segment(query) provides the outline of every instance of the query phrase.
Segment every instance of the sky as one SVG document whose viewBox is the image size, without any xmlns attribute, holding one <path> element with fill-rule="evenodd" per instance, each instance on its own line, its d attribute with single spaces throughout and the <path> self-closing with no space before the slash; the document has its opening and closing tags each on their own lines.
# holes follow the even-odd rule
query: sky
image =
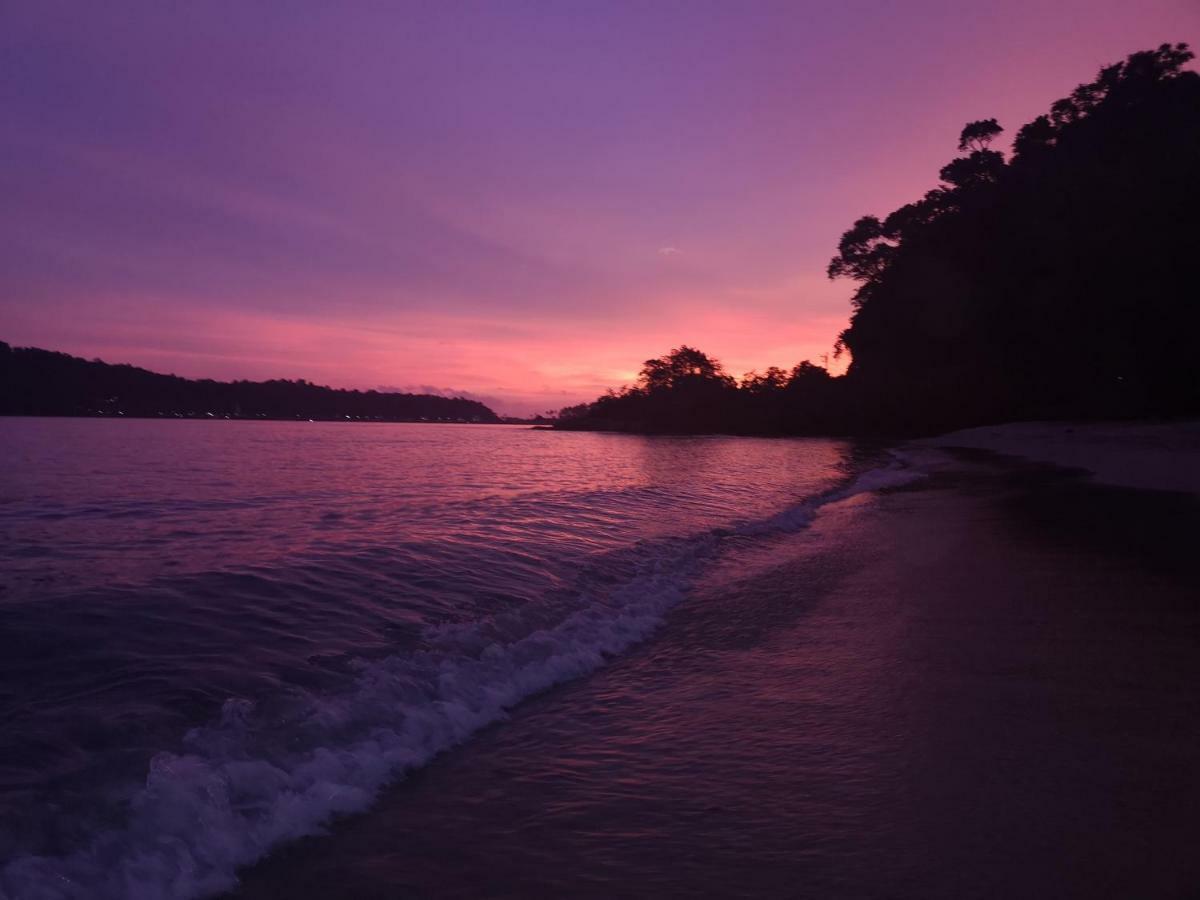
<svg viewBox="0 0 1200 900">
<path fill-rule="evenodd" d="M 252 0 L 3 0 L 0 4 L 0 339 L 192 377 L 303 378 L 337 387 L 421 390 L 481 398 L 502 413 L 523 415 L 576 403 L 634 379 L 642 361 L 688 343 L 718 357 L 732 373 L 822 359 L 847 323 L 851 284 L 826 280 L 824 270 L 842 231 L 864 213 L 884 214 L 932 188 L 966 121 L 996 116 L 1010 135 L 1105 64 L 1167 41 L 1200 42 L 1200 0 L 793 2 L 522 2 L 256 2 Z"/>
</svg>

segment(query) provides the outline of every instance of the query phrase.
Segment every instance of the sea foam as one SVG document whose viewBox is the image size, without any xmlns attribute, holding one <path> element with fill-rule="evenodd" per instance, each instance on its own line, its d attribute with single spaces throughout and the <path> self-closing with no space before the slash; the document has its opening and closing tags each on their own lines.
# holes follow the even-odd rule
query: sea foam
<svg viewBox="0 0 1200 900">
<path fill-rule="evenodd" d="M 0 873 L 1 900 L 116 900 L 174 900 L 210 896 L 235 887 L 237 870 L 259 859 L 277 844 L 319 832 L 334 817 L 366 810 L 381 788 L 501 718 L 522 699 L 593 671 L 658 628 L 725 537 L 767 535 L 805 528 L 822 506 L 861 493 L 905 484 L 923 476 L 898 460 L 767 519 L 686 537 L 638 542 L 623 562 L 624 581 L 578 595 L 571 611 L 555 624 L 541 624 L 533 613 L 528 621 L 484 622 L 428 629 L 426 648 L 362 664 L 352 690 L 328 696 L 307 695 L 265 711 L 242 699 L 227 700 L 219 720 L 186 735 L 183 752 L 161 753 L 153 759 L 144 785 L 133 797 L 123 824 L 96 836 L 84 849 L 60 858 L 30 856 L 10 862 Z"/>
</svg>

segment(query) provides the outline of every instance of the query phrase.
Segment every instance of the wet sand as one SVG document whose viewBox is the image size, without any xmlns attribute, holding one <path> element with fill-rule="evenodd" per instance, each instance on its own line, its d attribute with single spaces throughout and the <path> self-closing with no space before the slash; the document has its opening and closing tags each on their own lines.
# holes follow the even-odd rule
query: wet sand
<svg viewBox="0 0 1200 900">
<path fill-rule="evenodd" d="M 484 731 L 387 792 L 372 812 L 337 823 L 330 834 L 286 847 L 244 875 L 238 898 L 623 896 L 891 898 L 1179 898 L 1199 895 L 1200 777 L 1200 579 L 1195 552 L 1200 503 L 1194 496 L 1097 486 L 1053 470 L 968 453 L 916 485 L 827 507 L 809 530 L 725 563 L 673 612 L 658 636 L 595 674 L 523 703 L 506 722 Z"/>
</svg>

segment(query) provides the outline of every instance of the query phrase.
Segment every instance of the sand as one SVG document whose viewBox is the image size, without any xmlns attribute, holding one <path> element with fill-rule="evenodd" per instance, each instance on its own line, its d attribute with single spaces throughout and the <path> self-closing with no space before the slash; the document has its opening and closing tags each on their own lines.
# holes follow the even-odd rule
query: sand
<svg viewBox="0 0 1200 900">
<path fill-rule="evenodd" d="M 768 558 L 749 550 L 706 578 L 655 638 L 597 673 L 520 705 L 507 722 L 487 730 L 390 791 L 371 813 L 340 823 L 330 835 L 284 849 L 247 874 L 240 897 L 635 897 L 1006 898 L 1185 897 L 1200 885 L 1194 818 L 1200 799 L 1200 586 L 1191 548 L 1200 523 L 1200 502 L 1188 495 L 1108 487 L 1033 465 L 998 465 L 984 453 L 938 453 L 930 476 L 915 485 L 827 507 L 808 531 L 779 543 Z M 1079 442 L 1039 430 L 1043 455 Z"/>
<path fill-rule="evenodd" d="M 1200 494 L 1200 422 L 1148 423 L 1106 423 L 1032 422 L 988 426 L 958 431 L 915 443 L 919 447 L 961 447 L 986 450 L 1086 471 L 1098 483 L 1137 488 L 1182 491 Z"/>
</svg>

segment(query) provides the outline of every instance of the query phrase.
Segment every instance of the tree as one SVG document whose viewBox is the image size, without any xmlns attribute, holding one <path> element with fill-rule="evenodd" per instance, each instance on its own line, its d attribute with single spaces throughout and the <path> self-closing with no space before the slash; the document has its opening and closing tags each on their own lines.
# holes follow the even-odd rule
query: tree
<svg viewBox="0 0 1200 900">
<path fill-rule="evenodd" d="M 740 388 L 751 393 L 767 393 L 784 388 L 788 380 L 788 373 L 779 367 L 771 366 L 761 374 L 756 371 L 747 372 L 741 380 Z"/>
<path fill-rule="evenodd" d="M 805 360 L 793 367 L 791 371 L 788 383 L 788 388 L 797 388 L 830 382 L 832 378 L 826 368 Z"/>
<path fill-rule="evenodd" d="M 958 136 L 958 156 L 940 170 L 941 184 L 886 216 L 863 215 L 842 235 L 827 274 L 856 281 L 851 319 L 833 350 L 853 357 L 845 376 L 833 378 L 824 367 L 802 362 L 785 376 L 777 369 L 746 373 L 736 390 L 717 362 L 686 345 L 645 364 L 637 387 L 601 398 L 561 427 L 675 433 L 715 431 L 770 434 L 841 433 L 912 434 L 1022 418 L 1200 416 L 1200 303 L 1196 303 L 1196 247 L 1200 242 L 1194 199 L 1200 192 L 1200 75 L 1183 67 L 1193 58 L 1185 44 L 1163 45 L 1110 65 L 1016 132 L 1011 163 L 994 147 L 1002 128 L 994 118 L 968 122 Z"/>
<path fill-rule="evenodd" d="M 858 401 L 875 403 L 872 417 L 889 417 L 905 428 L 939 427 L 1011 417 L 1172 414 L 1200 408 L 1200 369 L 1194 336 L 1200 332 L 1200 305 L 1193 304 L 1196 225 L 1192 198 L 1200 193 L 1200 75 L 1184 68 L 1193 56 L 1185 44 L 1165 44 L 1106 67 L 1016 132 L 1011 166 L 993 145 L 1002 131 L 994 118 L 969 122 L 958 135 L 959 156 L 940 170 L 942 186 L 887 216 L 861 218 L 841 239 L 828 274 L 858 280 L 851 321 L 834 350 L 849 350 L 853 358 L 846 383 Z"/>
<path fill-rule="evenodd" d="M 827 268 L 827 274 L 830 279 L 848 277 L 861 283 L 869 283 L 879 280 L 885 272 L 895 250 L 895 241 L 890 239 L 878 217 L 867 214 L 854 223 L 853 227 L 843 234 L 838 246 L 838 253 L 830 262 Z"/>
<path fill-rule="evenodd" d="M 961 131 L 958 146 L 959 152 L 977 152 L 987 150 L 992 140 L 1003 131 L 996 118 L 969 122 Z"/>
<path fill-rule="evenodd" d="M 700 350 L 684 345 L 664 356 L 646 361 L 639 374 L 638 384 L 642 390 L 651 391 L 675 388 L 687 383 L 708 382 L 732 385 L 734 380 L 725 373 L 721 364 Z"/>
<path fill-rule="evenodd" d="M 993 183 L 998 180 L 1005 166 L 1003 155 L 998 151 L 978 150 L 965 157 L 960 157 L 950 162 L 939 171 L 939 178 L 956 188 L 966 188 L 985 183 Z"/>
<path fill-rule="evenodd" d="M 1049 115 L 1040 115 L 1019 130 L 1013 143 L 1014 158 L 1030 155 L 1049 148 L 1053 146 L 1057 135 L 1057 127 L 1052 124 Z"/>
</svg>

